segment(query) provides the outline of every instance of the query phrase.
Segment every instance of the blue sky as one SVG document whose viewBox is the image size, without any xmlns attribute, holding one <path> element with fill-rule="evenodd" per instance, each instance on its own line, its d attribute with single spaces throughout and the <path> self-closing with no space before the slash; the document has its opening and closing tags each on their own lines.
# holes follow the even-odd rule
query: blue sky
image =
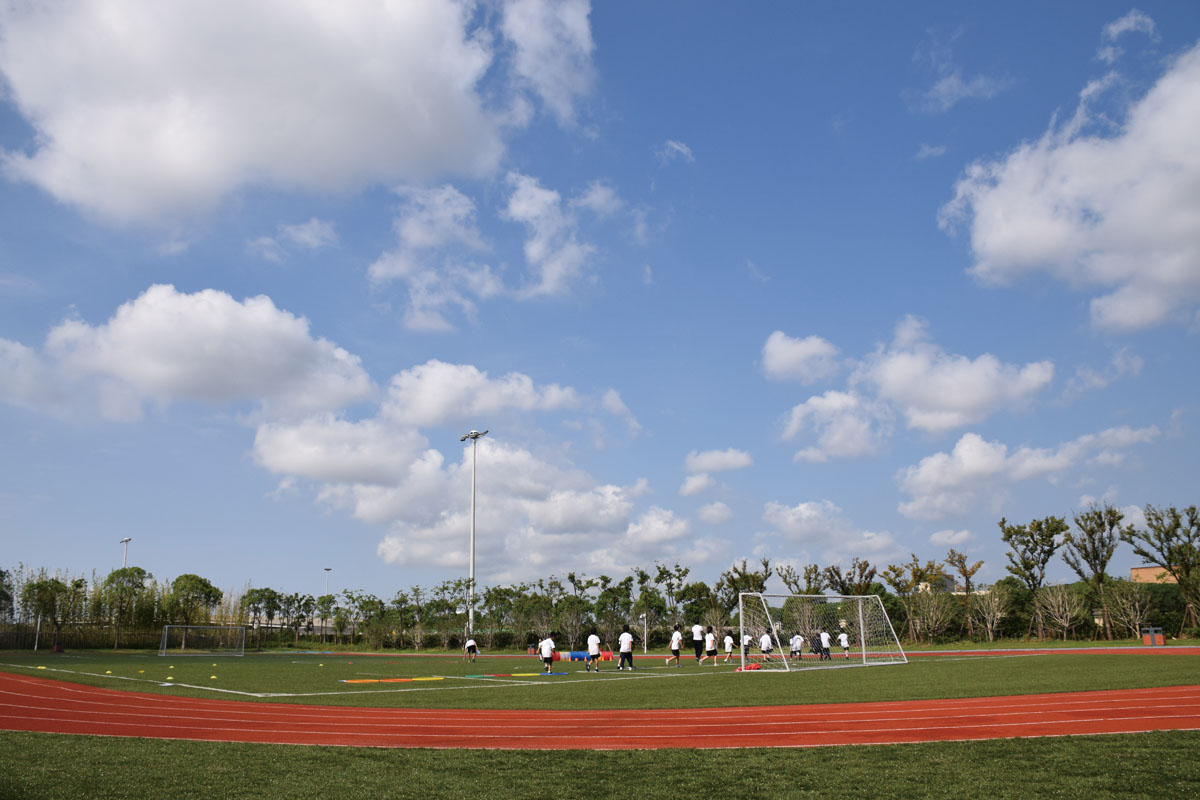
<svg viewBox="0 0 1200 800">
<path fill-rule="evenodd" d="M 229 589 L 254 585 L 319 594 L 330 566 L 330 587 L 392 593 L 466 575 L 471 460 L 460 434 L 490 428 L 478 449 L 478 579 L 485 585 L 574 572 L 619 577 L 635 566 L 681 562 L 709 582 L 741 557 L 795 564 L 942 558 L 951 546 L 985 561 L 984 582 L 1006 574 L 996 521 L 1069 514 L 1106 501 L 1140 522 L 1139 506 L 1196 504 L 1200 252 L 1200 8 L 1188 3 L 812 4 L 459 2 L 364 3 L 337 9 L 318 3 L 10 4 L 0 14 L 0 562 L 104 574 L 121 563 L 120 537 L 131 536 L 129 559 L 163 579 L 194 571 Z M 1136 559 L 1122 548 L 1110 571 L 1121 575 Z M 1051 580 L 1072 577 L 1056 560 Z"/>
</svg>

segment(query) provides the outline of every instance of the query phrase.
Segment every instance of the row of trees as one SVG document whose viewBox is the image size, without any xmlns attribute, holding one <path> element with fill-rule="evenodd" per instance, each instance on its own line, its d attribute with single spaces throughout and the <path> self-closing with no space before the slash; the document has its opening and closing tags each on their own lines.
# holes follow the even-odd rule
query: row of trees
<svg viewBox="0 0 1200 800">
<path fill-rule="evenodd" d="M 1194 506 L 1185 509 L 1145 507 L 1145 529 L 1126 525 L 1121 510 L 1103 504 L 1073 516 L 1073 526 L 1054 516 L 1015 525 L 1002 518 L 998 524 L 1007 552 L 1009 576 L 988 587 L 976 587 L 974 577 L 984 565 L 951 548 L 942 561 L 917 557 L 879 568 L 858 557 L 847 565 L 773 566 L 766 557 L 754 566 L 742 559 L 711 583 L 689 581 L 690 569 L 679 564 L 637 568 L 621 579 L 575 573 L 507 586 L 486 587 L 476 593 L 476 635 L 486 647 L 520 646 L 552 629 L 572 648 L 594 627 L 611 643 L 625 623 L 650 634 L 651 643 L 664 642 L 673 624 L 697 622 L 719 628 L 735 625 L 738 593 L 765 590 L 774 575 L 791 594 L 880 594 L 898 632 L 911 641 L 1008 636 L 1136 636 L 1141 626 L 1153 621 L 1181 629 L 1200 627 L 1200 514 Z M 168 583 L 157 582 L 141 567 L 124 567 L 93 581 L 17 570 L 17 578 L 0 570 L 0 615 L 29 621 L 36 615 L 53 626 L 57 635 L 69 620 L 111 625 L 114 647 L 119 646 L 122 628 L 215 622 L 253 625 L 256 645 L 262 646 L 263 636 L 299 641 L 302 635 L 381 647 L 457 647 L 466 628 L 468 595 L 466 579 L 446 581 L 427 589 L 416 585 L 386 600 L 361 590 L 314 596 L 259 587 L 225 594 L 199 575 L 182 575 Z M 1176 579 L 1176 586 L 1148 586 L 1110 577 L 1106 570 L 1120 541 L 1128 543 L 1139 557 Z M 1046 585 L 1047 568 L 1057 554 L 1081 579 L 1073 585 Z M 951 591 L 957 579 L 963 591 Z"/>
</svg>

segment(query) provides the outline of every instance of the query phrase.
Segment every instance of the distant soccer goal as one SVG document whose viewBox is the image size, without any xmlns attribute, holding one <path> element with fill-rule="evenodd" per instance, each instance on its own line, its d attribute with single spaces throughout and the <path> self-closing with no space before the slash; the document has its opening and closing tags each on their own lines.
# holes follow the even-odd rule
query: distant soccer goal
<svg viewBox="0 0 1200 800">
<path fill-rule="evenodd" d="M 241 626 L 199 626 L 165 625 L 160 644 L 159 655 L 188 656 L 243 656 L 245 645 L 245 628 Z"/>
<path fill-rule="evenodd" d="M 823 668 L 907 663 L 907 659 L 879 597 L 875 595 L 849 596 L 739 593 L 739 622 L 743 641 L 742 668 L 782 671 Z"/>
</svg>

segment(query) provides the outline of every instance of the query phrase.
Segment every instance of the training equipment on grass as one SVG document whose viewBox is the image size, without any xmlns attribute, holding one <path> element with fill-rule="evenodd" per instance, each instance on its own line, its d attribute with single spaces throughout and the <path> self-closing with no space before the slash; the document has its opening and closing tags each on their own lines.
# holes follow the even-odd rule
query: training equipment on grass
<svg viewBox="0 0 1200 800">
<path fill-rule="evenodd" d="M 177 656 L 244 656 L 245 640 L 245 628 L 241 626 L 199 626 L 165 625 L 163 631 L 159 652 L 160 656 L 172 655 Z"/>
<path fill-rule="evenodd" d="M 745 672 L 751 664 L 759 664 L 759 671 L 785 671 L 833 667 L 907 664 L 907 659 L 879 597 L 875 595 L 854 596 L 739 593 L 739 622 L 742 642 L 749 634 L 750 642 L 742 651 L 741 666 Z M 804 637 L 799 656 L 791 657 L 791 638 L 797 634 Z M 850 652 L 841 645 L 838 636 L 846 633 Z M 770 648 L 766 653 L 761 646 L 763 636 L 769 637 Z M 828 646 L 823 645 L 822 632 L 827 634 Z"/>
</svg>

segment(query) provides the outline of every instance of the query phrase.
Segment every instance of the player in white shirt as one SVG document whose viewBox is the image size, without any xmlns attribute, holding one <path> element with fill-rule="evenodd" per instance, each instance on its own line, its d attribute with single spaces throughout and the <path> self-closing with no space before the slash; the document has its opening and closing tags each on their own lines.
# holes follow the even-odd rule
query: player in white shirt
<svg viewBox="0 0 1200 800">
<path fill-rule="evenodd" d="M 544 669 L 547 674 L 551 673 L 554 652 L 557 649 L 552 637 L 548 636 L 538 644 L 538 649 L 544 664 Z"/>
<path fill-rule="evenodd" d="M 600 646 L 600 638 L 594 629 L 587 639 L 587 660 L 584 664 L 588 672 L 594 668 L 596 672 L 599 672 Z"/>
<path fill-rule="evenodd" d="M 796 633 L 791 637 L 790 644 L 790 657 L 797 658 L 802 658 L 803 653 L 802 650 L 804 639 L 800 633 Z"/>
<path fill-rule="evenodd" d="M 464 645 L 465 656 L 469 662 L 474 663 L 476 659 L 477 651 L 477 646 L 476 642 L 473 638 L 469 638 Z"/>
<path fill-rule="evenodd" d="M 691 627 L 694 651 L 698 664 L 702 661 L 704 641 L 703 642 L 704 632 L 703 628 L 698 622 Z"/>
<path fill-rule="evenodd" d="M 848 635 L 844 632 L 839 633 L 837 638 L 843 649 L 846 660 L 850 659 L 850 647 Z"/>
<path fill-rule="evenodd" d="M 748 633 L 743 633 L 741 644 L 743 659 L 749 659 L 749 649 L 752 643 L 752 636 Z"/>
<path fill-rule="evenodd" d="M 704 641 L 705 645 L 705 655 L 698 661 L 702 665 L 704 660 L 710 657 L 712 658 L 714 667 L 716 666 L 717 646 L 716 638 L 712 626 L 708 626 Z"/>
<path fill-rule="evenodd" d="M 821 644 L 821 660 L 831 660 L 830 647 L 831 641 L 831 637 L 826 631 L 822 630 L 819 635 Z"/>
<path fill-rule="evenodd" d="M 629 670 L 634 670 L 632 651 L 633 637 L 629 630 L 629 626 L 625 625 L 622 632 L 619 637 L 620 662 L 618 668 L 620 670 L 624 669 L 627 662 Z"/>
<path fill-rule="evenodd" d="M 668 666 L 673 658 L 675 662 L 675 666 L 680 667 L 680 651 L 683 639 L 683 635 L 678 624 L 676 624 L 672 633 L 669 645 L 672 655 L 664 661 Z"/>
<path fill-rule="evenodd" d="M 773 642 L 770 633 L 764 633 L 760 639 L 760 650 L 764 656 L 769 656 L 773 650 Z"/>
<path fill-rule="evenodd" d="M 725 657 L 724 662 L 727 663 L 730 661 L 732 655 L 734 640 L 731 634 L 727 631 L 724 637 L 724 641 Z"/>
</svg>

